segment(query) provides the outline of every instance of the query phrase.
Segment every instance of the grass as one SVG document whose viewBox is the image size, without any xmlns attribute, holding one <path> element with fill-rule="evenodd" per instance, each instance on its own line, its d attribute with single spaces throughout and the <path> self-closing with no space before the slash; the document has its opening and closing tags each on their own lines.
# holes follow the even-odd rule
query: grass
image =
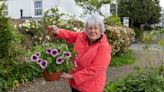
<svg viewBox="0 0 164 92">
<path fill-rule="evenodd" d="M 121 66 L 130 64 L 134 64 L 136 60 L 135 57 L 133 50 L 129 49 L 127 53 L 123 54 L 120 56 L 112 56 L 111 62 L 109 66 L 116 67 L 117 66 Z"/>
</svg>

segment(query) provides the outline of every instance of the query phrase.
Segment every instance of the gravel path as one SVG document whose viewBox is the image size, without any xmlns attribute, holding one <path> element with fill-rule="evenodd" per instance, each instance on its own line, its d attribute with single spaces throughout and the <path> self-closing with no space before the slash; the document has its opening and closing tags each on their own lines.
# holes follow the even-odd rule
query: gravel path
<svg viewBox="0 0 164 92">
<path fill-rule="evenodd" d="M 129 73 L 133 71 L 134 67 L 137 66 L 144 67 L 148 65 L 150 66 L 151 65 L 157 65 L 161 63 L 159 62 L 158 62 L 160 58 L 156 56 L 163 55 L 161 53 L 161 51 L 159 51 L 153 47 L 152 46 L 152 50 L 148 52 L 144 52 L 142 49 L 143 45 L 134 44 L 134 45 L 131 46 L 131 47 L 134 51 L 136 58 L 136 63 L 132 65 L 127 65 L 119 67 L 109 67 L 109 69 L 107 71 L 107 81 L 112 81 L 123 77 Z M 25 84 L 23 84 L 18 88 L 13 89 L 7 92 L 71 92 L 71 90 L 68 84 L 65 80 L 61 80 L 53 82 L 48 82 L 46 81 L 42 78 L 37 78 L 32 81 Z M 159 56 L 161 57 L 163 56 Z"/>
</svg>

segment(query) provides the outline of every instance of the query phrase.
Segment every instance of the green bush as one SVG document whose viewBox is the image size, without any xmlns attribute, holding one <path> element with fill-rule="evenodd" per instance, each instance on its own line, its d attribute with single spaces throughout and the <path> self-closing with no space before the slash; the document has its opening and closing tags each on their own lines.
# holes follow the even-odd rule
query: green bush
<svg viewBox="0 0 164 92">
<path fill-rule="evenodd" d="M 12 36 L 12 33 L 13 29 L 8 21 L 8 20 L 2 13 L 2 9 L 3 11 L 4 3 L 0 9 L 0 56 L 1 60 L 3 58 L 9 58 L 10 55 L 9 48 L 11 48 L 12 44 L 12 40 L 15 38 Z"/>
<path fill-rule="evenodd" d="M 22 40 L 24 40 L 22 34 L 21 36 L 19 32 L 18 34 L 18 31 L 14 28 L 16 27 L 12 26 L 8 18 L 6 17 L 2 14 L 2 17 L 1 15 L 0 17 L 0 61 L 7 60 L 12 61 L 14 58 L 15 60 L 16 54 L 20 53 L 18 52 L 22 50 L 18 50 L 17 47 L 19 47 L 20 43 L 24 41 Z M 1 14 L 1 13 L 0 11 L 0 16 Z M 2 63 L 1 61 L 0 64 Z"/>
<path fill-rule="evenodd" d="M 23 49 L 17 45 L 13 45 L 17 47 L 15 48 L 11 51 L 12 53 L 12 59 L 3 59 L 3 62 L 0 62 L 0 80 L 3 82 L 0 82 L 0 92 L 3 91 L 5 91 L 11 88 L 14 88 L 19 86 L 19 84 L 24 83 L 33 79 L 38 76 L 40 76 L 41 72 L 41 70 L 39 66 L 31 62 L 29 62 L 30 60 L 30 58 L 26 58 L 31 56 L 29 56 L 31 52 L 32 51 L 28 51 L 24 49 Z M 16 58 L 13 58 L 14 57 Z"/>
<path fill-rule="evenodd" d="M 121 21 L 120 17 L 119 17 L 115 15 L 107 17 L 104 19 L 106 24 L 111 25 L 116 25 L 121 26 L 122 24 L 121 25 Z"/>
<path fill-rule="evenodd" d="M 135 35 L 135 39 L 139 40 L 141 35 L 141 32 L 139 28 L 134 28 Z"/>
<path fill-rule="evenodd" d="M 144 36 L 142 41 L 147 44 L 157 43 L 159 45 L 164 46 L 164 45 L 161 44 L 164 42 L 164 29 L 159 29 L 161 30 L 153 30 L 149 32 L 145 32 L 144 35 Z"/>
<path fill-rule="evenodd" d="M 136 69 L 136 71 L 130 74 L 126 77 L 120 80 L 112 82 L 109 82 L 106 87 L 104 91 L 105 92 L 163 92 L 164 88 L 164 67 L 159 67 L 161 68 L 155 67 L 147 67 L 143 69 Z"/>
<path fill-rule="evenodd" d="M 20 83 L 24 83 L 35 78 L 35 77 L 40 75 L 41 71 L 39 66 L 38 68 L 38 65 L 35 65 L 29 62 L 23 63 L 22 64 L 20 63 L 14 62 L 16 63 L 12 63 L 12 65 L 7 65 L 9 64 L 4 65 L 3 63 L 3 67 L 1 64 L 0 67 L 0 82 L 1 80 L 0 85 L 0 92 L 8 90 L 8 89 L 18 87 Z M 6 68 L 7 67 L 9 68 Z"/>
<path fill-rule="evenodd" d="M 2 13 L 3 8 L 4 4 L 0 8 L 0 92 L 5 91 L 10 88 L 15 87 L 16 87 L 21 83 L 23 83 L 29 80 L 32 80 L 35 76 L 39 76 L 40 72 L 39 67 L 38 68 L 33 64 L 25 62 L 25 56 L 24 56 L 27 52 L 26 50 L 21 47 L 21 45 L 20 45 L 23 40 L 23 36 L 20 36 L 20 35 L 16 29 L 12 26 L 8 19 Z"/>
</svg>

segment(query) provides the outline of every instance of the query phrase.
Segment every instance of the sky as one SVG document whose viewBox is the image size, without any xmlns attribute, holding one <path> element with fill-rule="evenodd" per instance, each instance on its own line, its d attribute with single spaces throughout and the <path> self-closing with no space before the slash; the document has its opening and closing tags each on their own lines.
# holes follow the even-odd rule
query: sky
<svg viewBox="0 0 164 92">
<path fill-rule="evenodd" d="M 65 12 L 69 11 L 71 14 L 75 14 L 75 12 L 77 16 L 80 16 L 82 12 L 83 12 L 81 7 L 77 6 L 76 5 L 74 1 L 75 0 L 61 0 L 60 3 L 61 1 L 60 5 L 63 6 L 64 6 L 64 12 Z"/>
<path fill-rule="evenodd" d="M 160 0 L 160 4 L 163 9 L 164 9 L 164 0 Z"/>
</svg>

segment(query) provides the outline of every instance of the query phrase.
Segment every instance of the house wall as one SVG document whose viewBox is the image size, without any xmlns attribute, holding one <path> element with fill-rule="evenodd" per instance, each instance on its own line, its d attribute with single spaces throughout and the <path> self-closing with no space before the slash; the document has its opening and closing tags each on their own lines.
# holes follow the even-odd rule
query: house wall
<svg viewBox="0 0 164 92">
<path fill-rule="evenodd" d="M 61 0 L 42 0 L 42 9 L 44 14 L 44 10 L 45 11 L 55 6 L 59 5 L 59 1 Z M 33 14 L 31 14 L 33 18 L 42 17 L 44 15 L 39 16 L 35 16 L 34 11 L 34 1 L 35 1 L 37 0 L 32 0 L 31 7 L 32 7 L 31 12 Z"/>
<path fill-rule="evenodd" d="M 9 17 L 17 19 L 21 17 L 20 9 L 21 10 L 22 8 L 23 12 L 23 17 L 27 17 L 38 18 L 42 17 L 42 15 L 40 16 L 35 16 L 34 11 L 34 1 L 37 1 L 35 0 L 7 0 L 6 3 L 8 6 L 8 17 Z M 42 8 L 44 13 L 45 10 L 47 10 L 55 6 L 58 6 L 60 11 L 66 13 L 73 15 L 75 15 L 79 17 L 82 14 L 83 10 L 83 9 L 75 4 L 74 0 L 42 0 L 42 5 L 43 3 Z M 101 10 L 105 12 L 104 14 L 108 16 L 110 15 L 110 6 L 108 5 L 104 5 Z M 1 1 L 0 3 L 2 3 Z"/>
<path fill-rule="evenodd" d="M 20 10 L 21 9 L 23 9 L 23 16 L 25 16 L 29 17 L 31 14 L 31 1 L 29 0 L 8 0 L 7 2 L 6 0 L 6 4 L 8 7 L 8 16 L 12 18 L 20 18 L 21 17 Z"/>
</svg>

